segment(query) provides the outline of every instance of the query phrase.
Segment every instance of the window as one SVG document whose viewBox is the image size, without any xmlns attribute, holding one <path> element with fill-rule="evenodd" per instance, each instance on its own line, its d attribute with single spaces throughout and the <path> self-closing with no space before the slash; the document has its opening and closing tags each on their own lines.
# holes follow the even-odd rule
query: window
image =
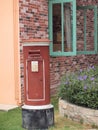
<svg viewBox="0 0 98 130">
<path fill-rule="evenodd" d="M 77 53 L 80 54 L 96 54 L 97 52 L 97 6 L 83 6 L 81 7 L 77 7 Z"/>
<path fill-rule="evenodd" d="M 77 11 L 76 8 L 76 0 L 49 0 L 49 36 L 51 41 L 50 46 L 50 55 L 53 56 L 69 56 L 79 54 L 96 54 L 98 51 L 98 47 L 97 43 L 98 41 L 97 37 L 98 23 L 97 24 L 98 15 L 97 6 L 82 6 L 77 7 Z M 76 36 L 77 34 L 77 38 L 76 40 Z M 77 27 L 76 24 L 76 22 L 77 23 Z M 77 19 L 77 22 L 76 21 Z"/>
<path fill-rule="evenodd" d="M 50 0 L 49 3 L 49 34 L 51 42 L 50 45 L 50 55 L 55 56 L 63 56 L 76 55 L 76 1 L 74 0 Z"/>
</svg>

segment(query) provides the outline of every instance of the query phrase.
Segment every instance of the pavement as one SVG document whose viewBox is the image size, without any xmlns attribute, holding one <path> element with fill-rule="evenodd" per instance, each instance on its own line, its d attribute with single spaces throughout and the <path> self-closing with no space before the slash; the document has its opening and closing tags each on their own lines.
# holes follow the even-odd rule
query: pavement
<svg viewBox="0 0 98 130">
<path fill-rule="evenodd" d="M 0 104 L 0 110 L 3 111 L 9 111 L 9 110 L 19 107 L 16 105 L 10 105 Z"/>
</svg>

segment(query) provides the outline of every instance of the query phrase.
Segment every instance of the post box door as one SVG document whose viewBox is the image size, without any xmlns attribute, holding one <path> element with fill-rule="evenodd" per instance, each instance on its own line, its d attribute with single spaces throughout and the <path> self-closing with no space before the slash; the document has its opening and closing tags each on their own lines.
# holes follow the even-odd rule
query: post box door
<svg viewBox="0 0 98 130">
<path fill-rule="evenodd" d="M 40 101 L 45 100 L 45 69 L 44 60 L 40 59 L 42 60 L 36 60 L 32 59 L 34 60 L 28 60 L 27 63 L 27 67 L 26 76 L 27 76 L 26 80 L 27 78 L 26 83 L 26 89 L 27 101 Z"/>
</svg>

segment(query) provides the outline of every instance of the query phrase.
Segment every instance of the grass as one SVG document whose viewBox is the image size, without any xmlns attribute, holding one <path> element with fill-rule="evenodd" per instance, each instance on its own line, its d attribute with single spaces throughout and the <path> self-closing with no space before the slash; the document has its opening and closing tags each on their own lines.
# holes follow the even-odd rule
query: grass
<svg viewBox="0 0 98 130">
<path fill-rule="evenodd" d="M 21 108 L 18 108 L 13 110 L 7 111 L 9 112 L 0 111 L 0 130 L 24 130 L 22 127 L 21 111 Z"/>
<path fill-rule="evenodd" d="M 24 130 L 22 127 L 22 119 L 21 108 L 16 108 L 16 109 L 8 111 L 9 112 L 0 111 L 0 130 Z M 52 127 L 48 129 L 51 130 L 92 130 L 90 126 L 86 126 L 79 123 L 77 123 L 67 119 L 68 118 L 62 117 L 60 116 L 58 110 L 58 99 L 56 98 L 52 98 L 52 104 L 54 105 L 55 111 L 55 125 Z"/>
</svg>

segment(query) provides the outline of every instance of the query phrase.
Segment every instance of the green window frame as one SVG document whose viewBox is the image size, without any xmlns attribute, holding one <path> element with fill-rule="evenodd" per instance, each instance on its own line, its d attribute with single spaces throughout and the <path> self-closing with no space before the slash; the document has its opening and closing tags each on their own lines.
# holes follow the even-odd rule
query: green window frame
<svg viewBox="0 0 98 130">
<path fill-rule="evenodd" d="M 78 5 L 77 10 L 83 10 L 84 12 L 84 28 L 83 26 L 84 30 L 84 50 L 82 51 L 77 51 L 77 54 L 95 54 L 98 52 L 98 48 L 97 50 L 98 47 L 97 42 L 97 34 L 98 36 L 97 29 L 98 31 L 97 22 L 98 20 L 97 15 L 98 11 L 97 10 L 97 6 L 81 6 L 83 7 L 79 6 Z M 88 9 L 93 9 L 94 11 L 94 49 L 91 51 L 92 50 L 88 51 L 87 48 L 87 36 L 86 38 L 87 30 L 87 22 L 86 24 L 87 20 L 87 14 L 86 13 Z"/>
<path fill-rule="evenodd" d="M 49 0 L 49 37 L 51 42 L 50 45 L 50 55 L 53 56 L 69 56 L 76 55 L 76 0 Z M 61 6 L 61 49 L 59 52 L 58 50 L 56 51 L 53 50 L 53 44 L 54 46 L 53 39 L 53 6 L 56 4 L 60 4 Z M 65 51 L 64 48 L 65 47 L 64 44 L 65 46 L 64 41 L 64 21 L 65 23 L 64 18 L 64 4 L 65 4 L 67 3 L 71 3 L 72 7 L 71 5 L 71 19 L 72 17 L 71 24 L 71 30 L 72 28 L 70 39 L 71 37 L 71 45 L 72 49 L 69 51 Z"/>
</svg>

